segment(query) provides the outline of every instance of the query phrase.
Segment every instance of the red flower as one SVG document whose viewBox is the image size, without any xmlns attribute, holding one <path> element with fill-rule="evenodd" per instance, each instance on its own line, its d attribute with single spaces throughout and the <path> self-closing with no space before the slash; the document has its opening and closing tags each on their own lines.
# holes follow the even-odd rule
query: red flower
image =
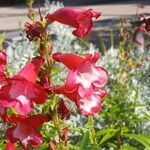
<svg viewBox="0 0 150 150">
<path fill-rule="evenodd" d="M 76 103 L 78 110 L 84 115 L 92 115 L 96 114 L 100 110 L 103 97 L 106 95 L 106 91 L 104 89 L 105 84 L 107 83 L 108 79 L 107 71 L 105 70 L 101 67 L 95 66 L 96 61 L 99 59 L 99 53 L 95 53 L 94 55 L 90 54 L 87 54 L 85 58 L 72 54 L 66 54 L 56 53 L 54 54 L 53 55 L 53 59 L 59 62 L 61 62 L 69 68 L 70 70 L 68 74 L 66 82 L 64 86 L 56 87 L 54 87 L 54 92 L 63 94 Z"/>
<path fill-rule="evenodd" d="M 0 106 L 6 108 L 15 107 L 18 112 L 21 115 L 26 115 L 33 110 L 33 102 L 37 103 L 35 104 L 40 104 L 44 103 L 47 98 L 47 94 L 46 94 L 41 86 L 35 83 L 36 81 L 38 71 L 40 66 L 43 62 L 43 59 L 39 57 L 40 58 L 35 58 L 29 63 L 15 76 L 11 78 L 7 78 L 4 82 L 3 80 L 3 85 L 1 89 L 0 90 Z"/>
<path fill-rule="evenodd" d="M 63 100 L 60 100 L 58 106 L 58 112 L 62 120 L 63 119 L 69 119 L 71 110 L 70 109 L 65 103 Z"/>
<path fill-rule="evenodd" d="M 50 81 L 48 77 L 48 74 L 44 72 L 39 72 L 39 76 L 40 80 L 39 85 L 41 85 L 47 93 L 50 93 L 51 91 Z"/>
<path fill-rule="evenodd" d="M 6 108 L 1 106 L 0 107 L 0 116 L 5 124 L 7 116 L 6 113 Z"/>
<path fill-rule="evenodd" d="M 145 28 L 148 33 L 150 30 L 150 18 L 147 19 L 145 18 L 144 17 L 143 21 L 145 24 Z"/>
<path fill-rule="evenodd" d="M 66 147 L 67 144 L 68 138 L 68 133 L 69 131 L 67 127 L 63 129 L 63 136 L 62 134 L 61 139 Z"/>
<path fill-rule="evenodd" d="M 0 51 L 0 81 L 6 78 L 6 76 L 4 72 L 5 70 L 5 68 L 7 56 L 4 52 Z"/>
<path fill-rule="evenodd" d="M 41 40 L 42 36 L 42 35 L 44 31 L 42 24 L 40 22 L 36 22 L 32 24 L 31 24 L 27 22 L 25 24 L 25 29 L 27 36 L 27 37 L 30 41 L 35 40 L 37 40 L 39 37 Z"/>
<path fill-rule="evenodd" d="M 15 150 L 15 148 L 14 143 L 12 143 L 9 141 L 7 141 L 6 146 L 6 150 Z"/>
<path fill-rule="evenodd" d="M 22 147 L 26 150 L 28 150 L 28 146 L 37 147 L 42 143 L 42 139 L 43 141 L 42 135 L 37 132 L 37 128 L 43 124 L 45 122 L 49 120 L 48 116 L 46 115 L 34 115 L 36 116 L 27 117 L 29 118 L 23 117 L 19 117 L 13 116 L 9 118 L 10 123 L 14 123 L 17 125 L 11 128 L 7 129 L 6 134 L 6 135 L 11 142 L 12 143 L 18 142 L 19 140 L 22 145 Z"/>
<path fill-rule="evenodd" d="M 61 8 L 56 11 L 55 12 L 51 14 L 47 14 L 47 16 L 45 18 L 50 22 L 56 21 L 73 27 L 77 29 L 73 31 L 73 33 L 74 35 L 80 38 L 84 38 L 86 36 L 90 33 L 93 26 L 92 18 L 96 17 L 95 18 L 97 19 L 101 14 L 101 13 L 96 12 L 91 9 L 85 10 L 80 8 L 76 8 L 66 7 L 65 8 Z"/>
<path fill-rule="evenodd" d="M 4 70 L 5 72 L 5 68 L 7 56 L 4 52 L 0 51 L 0 90 L 3 85 L 3 81 L 5 80 L 6 76 Z M 5 123 L 6 120 L 6 116 L 7 118 L 6 113 L 6 109 L 2 106 L 0 104 L 0 116 Z"/>
</svg>

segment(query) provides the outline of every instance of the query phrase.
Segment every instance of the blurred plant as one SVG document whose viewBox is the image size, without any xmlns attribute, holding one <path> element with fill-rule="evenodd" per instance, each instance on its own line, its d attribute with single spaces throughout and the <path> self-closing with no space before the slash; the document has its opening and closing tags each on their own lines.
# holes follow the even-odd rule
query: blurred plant
<svg viewBox="0 0 150 150">
<path fill-rule="evenodd" d="M 150 68 L 148 59 L 149 55 L 143 45 L 142 53 L 138 48 L 137 50 L 134 42 L 132 42 L 132 34 L 126 30 L 126 20 L 121 18 L 120 35 L 120 40 L 119 49 L 114 49 L 112 46 L 110 50 L 106 51 L 105 55 L 102 59 L 102 66 L 108 69 L 109 78 L 109 82 L 108 86 L 109 90 L 109 93 L 104 102 L 103 106 L 105 111 L 103 111 L 97 120 L 97 124 L 101 124 L 103 128 L 96 134 L 99 138 L 102 148 L 109 149 L 113 148 L 114 149 L 128 150 L 129 149 L 136 149 L 140 150 L 145 149 L 149 149 L 150 147 L 149 132 L 150 134 L 149 127 L 149 119 L 146 119 L 150 113 L 149 108 L 147 109 L 150 103 L 148 99 L 149 95 L 149 81 L 148 74 Z M 147 83 L 143 83 L 143 79 L 146 80 Z M 142 43 L 136 43 L 137 45 Z M 142 144 L 140 146 L 139 142 Z M 140 30 L 137 32 L 141 32 Z"/>
</svg>

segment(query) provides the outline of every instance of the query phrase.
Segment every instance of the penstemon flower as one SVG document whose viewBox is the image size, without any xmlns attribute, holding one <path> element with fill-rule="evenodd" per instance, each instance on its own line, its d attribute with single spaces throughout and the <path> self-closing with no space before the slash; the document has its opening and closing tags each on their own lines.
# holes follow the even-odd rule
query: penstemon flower
<svg viewBox="0 0 150 150">
<path fill-rule="evenodd" d="M 40 66 L 43 62 L 43 59 L 41 58 L 34 58 L 31 62 L 26 65 L 18 74 L 11 78 L 7 78 L 4 80 L 0 82 L 2 82 L 2 86 L 0 90 L 0 106 L 4 108 L 8 108 L 12 107 L 16 108 L 17 112 L 21 114 L 22 115 L 26 115 L 33 110 L 33 102 L 38 103 L 36 104 L 41 104 L 45 102 L 47 98 L 47 94 L 46 94 L 41 86 L 35 83 L 37 76 L 38 71 Z"/>
<path fill-rule="evenodd" d="M 94 115 L 99 112 L 99 111 L 101 107 L 101 103 L 103 98 L 106 94 L 106 92 L 104 89 L 105 84 L 107 83 L 108 79 L 107 71 L 101 67 L 96 66 L 95 64 L 96 62 L 99 58 L 99 53 L 95 53 L 94 55 L 90 54 L 88 54 L 83 58 L 77 55 L 64 53 L 65 54 L 59 53 L 55 53 L 54 52 L 53 57 L 54 60 L 62 63 L 70 69 L 70 70 L 67 77 L 65 85 L 63 86 L 54 87 L 54 92 L 61 94 L 63 94 L 76 103 L 78 110 L 84 115 Z"/>
<path fill-rule="evenodd" d="M 84 38 L 84 37 L 89 35 L 93 26 L 92 18 L 96 18 L 96 19 L 101 16 L 101 13 L 96 12 L 91 9 L 86 10 L 77 8 L 69 7 L 64 7 L 59 9 L 53 13 L 51 14 L 47 14 L 47 16 L 45 17 L 50 23 L 56 21 L 73 27 L 77 29 L 73 31 L 73 35 L 77 36 L 79 38 Z"/>
<path fill-rule="evenodd" d="M 38 128 L 45 122 L 49 121 L 50 118 L 46 115 L 42 115 L 38 114 L 40 115 L 36 115 L 29 117 L 20 117 L 14 116 L 14 115 L 9 117 L 8 122 L 17 124 L 15 126 L 11 128 L 7 129 L 6 134 L 11 143 L 16 143 L 18 140 L 21 143 L 24 150 L 28 150 L 29 146 L 32 145 L 32 147 L 36 147 L 40 145 L 41 144 L 43 139 L 41 133 L 40 135 L 37 131 L 37 127 Z"/>
</svg>

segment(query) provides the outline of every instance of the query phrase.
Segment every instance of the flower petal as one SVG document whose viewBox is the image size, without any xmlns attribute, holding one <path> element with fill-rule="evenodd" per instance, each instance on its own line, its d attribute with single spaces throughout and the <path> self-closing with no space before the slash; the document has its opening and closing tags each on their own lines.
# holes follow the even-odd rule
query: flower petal
<svg viewBox="0 0 150 150">
<path fill-rule="evenodd" d="M 69 119 L 71 110 L 70 109 L 68 106 L 69 105 L 66 105 L 64 101 L 62 99 L 59 101 L 58 108 L 58 112 L 62 120 L 63 119 Z"/>
<path fill-rule="evenodd" d="M 0 81 L 5 79 L 6 77 L 4 70 L 5 72 L 5 69 L 6 61 L 7 57 L 6 53 L 5 53 L 1 51 L 0 52 Z"/>
<path fill-rule="evenodd" d="M 7 141 L 6 146 L 6 150 L 15 150 L 15 146 L 14 143 L 9 142 L 11 141 Z"/>
<path fill-rule="evenodd" d="M 65 66 L 71 70 L 72 69 L 76 69 L 77 66 L 84 61 L 84 60 L 85 59 L 80 56 L 74 54 L 68 53 L 61 53 L 57 52 L 52 55 L 54 56 L 52 56 L 55 61 L 63 63 Z"/>
<path fill-rule="evenodd" d="M 37 74 L 41 65 L 43 64 L 44 60 L 44 59 L 40 57 L 37 57 L 35 58 L 24 67 L 17 75 L 17 76 L 25 78 L 26 80 L 31 82 L 34 83 L 36 82 Z"/>
<path fill-rule="evenodd" d="M 84 87 L 80 86 L 79 90 L 80 92 L 80 97 L 78 97 L 77 101 L 77 105 L 78 109 L 81 114 L 86 116 L 91 115 L 93 116 L 94 115 L 100 111 L 101 107 L 102 97 L 95 92 L 94 89 L 84 89 Z M 88 93 L 90 94 L 87 94 Z"/>
<path fill-rule="evenodd" d="M 30 112 L 32 111 L 33 107 L 33 102 L 38 103 L 36 104 L 41 104 L 45 102 L 47 98 L 48 95 L 46 94 L 42 88 L 42 87 L 37 84 L 34 84 L 23 79 L 11 78 L 13 79 L 7 79 L 7 85 L 3 86 L 0 91 L 0 96 L 1 94 L 0 100 L 0 104 L 5 107 L 12 107 L 16 108 L 16 109 L 21 115 L 25 115 Z"/>
</svg>

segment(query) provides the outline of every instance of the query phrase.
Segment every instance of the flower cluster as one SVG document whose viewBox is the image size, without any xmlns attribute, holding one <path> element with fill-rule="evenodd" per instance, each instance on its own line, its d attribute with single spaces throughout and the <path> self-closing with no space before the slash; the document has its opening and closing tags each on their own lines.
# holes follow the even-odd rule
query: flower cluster
<svg viewBox="0 0 150 150">
<path fill-rule="evenodd" d="M 101 108 L 101 104 L 104 97 L 107 93 L 105 89 L 105 86 L 108 81 L 108 75 L 105 69 L 96 65 L 96 63 L 100 56 L 100 55 L 97 51 L 93 54 L 88 54 L 84 57 L 69 53 L 58 53 L 60 52 L 53 53 L 51 45 L 49 41 L 49 35 L 46 30 L 47 26 L 55 21 L 74 27 L 76 30 L 72 33 L 79 38 L 83 38 L 89 35 L 93 26 L 92 17 L 98 18 L 101 14 L 96 12 L 91 9 L 87 10 L 67 7 L 69 8 L 62 8 L 51 14 L 47 14 L 43 20 L 44 21 L 37 21 L 32 24 L 28 23 L 25 24 L 25 29 L 27 37 L 30 41 L 39 41 L 39 55 L 26 64 L 17 74 L 11 77 L 7 75 L 6 60 L 7 56 L 4 51 L 0 51 L 0 115 L 4 122 L 13 126 L 8 128 L 5 133 L 8 139 L 6 146 L 7 149 L 15 149 L 14 144 L 18 141 L 20 142 L 23 149 L 28 149 L 31 147 L 38 147 L 42 142 L 42 135 L 38 132 L 38 128 L 43 125 L 44 122 L 49 122 L 50 120 L 57 127 L 60 145 L 67 146 L 68 130 L 67 126 L 62 128 L 57 126 L 59 124 L 65 119 L 69 119 L 71 110 L 65 103 L 63 99 L 58 98 L 57 94 L 62 94 L 68 98 L 76 104 L 78 112 L 85 116 L 93 116 L 99 112 Z M 62 86 L 53 84 L 51 78 L 52 74 L 52 70 L 55 64 L 54 61 L 64 64 L 69 70 L 65 84 Z M 48 101 L 52 101 L 52 106 L 49 106 L 49 111 L 45 114 L 34 114 L 33 110 L 36 104 L 44 104 Z M 58 141 L 52 140 L 50 142 L 50 147 L 54 146 L 57 147 Z"/>
<path fill-rule="evenodd" d="M 0 68 L 1 66 L 0 73 L 0 114 L 4 122 L 16 124 L 16 126 L 8 129 L 6 130 L 6 134 L 10 141 L 10 142 L 14 143 L 19 140 L 24 148 L 25 149 L 27 149 L 29 144 L 30 144 L 35 147 L 39 145 L 42 141 L 41 135 L 38 134 L 34 129 L 38 128 L 44 122 L 48 120 L 46 115 L 35 115 L 31 117 L 27 117 L 28 114 L 33 111 L 33 102 L 37 104 L 41 104 L 45 103 L 46 99 L 47 99 L 48 95 L 43 89 L 43 87 L 42 87 L 36 83 L 36 80 L 37 76 L 40 66 L 44 63 L 44 59 L 40 57 L 36 57 L 30 62 L 17 74 L 12 77 L 8 77 L 5 73 L 5 68 L 7 55 L 3 52 L 0 52 Z M 10 116 L 6 113 L 8 108 L 15 108 L 15 110 L 19 113 L 18 117 Z M 12 144 L 8 144 L 8 147 L 12 146 Z M 37 124 L 33 123 L 35 119 Z M 36 126 L 32 127 L 33 125 L 37 125 Z"/>
</svg>

